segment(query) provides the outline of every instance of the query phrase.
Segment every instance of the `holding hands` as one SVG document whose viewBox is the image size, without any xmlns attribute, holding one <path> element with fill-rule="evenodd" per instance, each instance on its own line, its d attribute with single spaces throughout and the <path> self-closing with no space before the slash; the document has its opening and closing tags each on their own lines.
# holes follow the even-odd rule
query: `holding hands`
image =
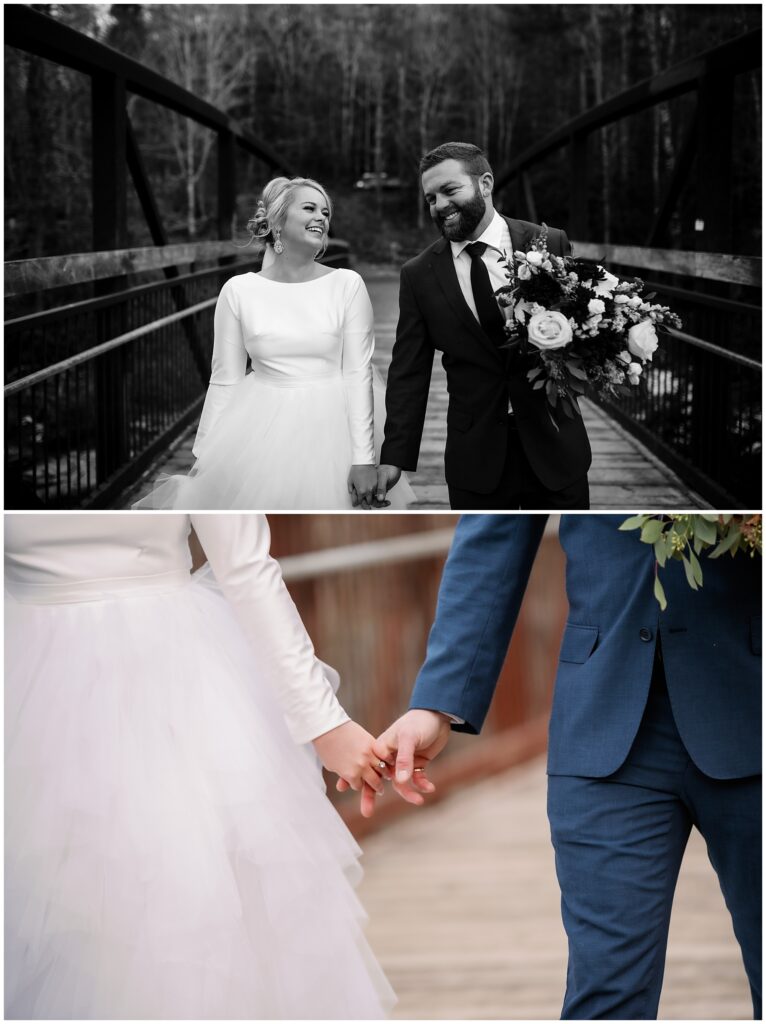
<svg viewBox="0 0 766 1024">
<path fill-rule="evenodd" d="M 391 503 L 387 498 L 387 492 L 397 484 L 401 476 L 402 470 L 398 467 L 382 464 L 377 467 L 373 465 L 353 465 L 349 473 L 348 482 L 348 490 L 351 496 L 353 506 L 367 509 L 388 507 Z"/>
<path fill-rule="evenodd" d="M 347 722 L 314 740 L 314 746 L 325 768 L 339 776 L 335 787 L 340 793 L 350 788 L 360 792 L 360 806 L 363 817 L 371 817 L 375 809 L 375 797 L 383 792 L 384 780 L 390 780 L 398 794 L 407 802 L 417 805 L 423 804 L 426 796 L 435 791 L 435 785 L 427 778 L 426 771 L 429 763 L 445 746 L 449 737 L 450 723 L 447 716 L 439 712 L 418 709 L 409 711 L 389 727 L 377 740 L 356 722 Z"/>
</svg>

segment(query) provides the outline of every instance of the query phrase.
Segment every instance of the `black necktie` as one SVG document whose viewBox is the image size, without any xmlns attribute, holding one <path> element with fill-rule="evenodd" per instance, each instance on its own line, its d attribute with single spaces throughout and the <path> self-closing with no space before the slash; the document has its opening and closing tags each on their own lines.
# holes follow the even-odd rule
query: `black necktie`
<svg viewBox="0 0 766 1024">
<path fill-rule="evenodd" d="M 470 281 L 480 324 L 487 335 L 498 345 L 506 343 L 507 339 L 504 329 L 505 318 L 499 306 L 491 285 L 488 270 L 482 258 L 487 246 L 484 242 L 474 242 L 464 247 L 471 259 Z"/>
</svg>

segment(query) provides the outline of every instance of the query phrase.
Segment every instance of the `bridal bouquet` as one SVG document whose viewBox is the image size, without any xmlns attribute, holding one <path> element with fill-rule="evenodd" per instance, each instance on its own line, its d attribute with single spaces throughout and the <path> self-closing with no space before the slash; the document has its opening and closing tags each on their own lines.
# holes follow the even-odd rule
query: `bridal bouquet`
<svg viewBox="0 0 766 1024">
<path fill-rule="evenodd" d="M 640 541 L 653 545 L 655 554 L 655 575 L 654 594 L 663 611 L 667 606 L 665 592 L 659 577 L 659 569 L 664 567 L 669 558 L 682 560 L 689 585 L 695 591 L 703 584 L 703 575 L 698 556 L 705 550 L 712 548 L 707 557 L 716 558 L 728 552 L 733 556 L 740 550 L 749 553 L 751 557 L 762 554 L 762 514 L 707 514 L 635 515 L 625 520 L 618 529 L 626 531 L 640 529 Z"/>
<path fill-rule="evenodd" d="M 545 224 L 528 252 L 515 251 L 516 270 L 507 260 L 509 283 L 495 292 L 500 306 L 513 308 L 505 326 L 510 346 L 538 356 L 527 375 L 533 389 L 544 389 L 550 407 L 560 407 L 570 418 L 579 412 L 577 397 L 591 388 L 599 398 L 630 394 L 630 388 L 638 386 L 644 367 L 658 347 L 657 328 L 663 325 L 682 326 L 678 317 L 667 307 L 650 303 L 655 294 L 641 295 L 645 284 L 639 279 L 621 280 L 597 264 L 581 259 L 552 255 L 547 248 L 547 228 Z"/>
</svg>

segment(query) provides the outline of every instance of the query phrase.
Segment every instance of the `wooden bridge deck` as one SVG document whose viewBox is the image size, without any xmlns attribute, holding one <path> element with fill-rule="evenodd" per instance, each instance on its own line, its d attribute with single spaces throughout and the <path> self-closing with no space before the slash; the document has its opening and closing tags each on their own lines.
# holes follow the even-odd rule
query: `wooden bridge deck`
<svg viewBox="0 0 766 1024">
<path fill-rule="evenodd" d="M 566 963 L 566 940 L 560 918 L 558 889 L 546 815 L 544 760 L 540 759 L 450 795 L 441 803 L 418 809 L 363 841 L 365 877 L 358 891 L 369 915 L 367 935 L 399 999 L 394 1019 L 557 1019 L 563 997 Z M 675 901 L 660 1017 L 666 1019 L 746 1019 L 752 1016 L 752 1005 L 739 950 L 718 884 L 701 838 L 695 831 L 686 851 Z"/>
<path fill-rule="evenodd" d="M 589 475 L 592 508 L 599 510 L 674 509 L 705 508 L 706 503 L 640 443 L 591 402 L 583 402 L 583 414 L 593 450 L 593 463 Z M 446 433 L 447 394 L 445 373 L 437 356 L 434 366 L 418 470 L 408 476 L 418 499 L 412 508 L 435 510 L 449 508 L 447 489 L 443 473 L 443 456 Z M 374 306 L 376 322 L 376 348 L 374 361 L 382 377 L 386 378 L 394 341 L 398 303 L 398 274 L 394 269 L 361 267 Z M 159 475 L 187 472 L 193 461 L 191 449 L 196 430 L 196 422 L 174 445 L 167 455 L 154 463 L 137 484 L 121 497 L 117 507 L 127 507 L 147 493 Z"/>
</svg>

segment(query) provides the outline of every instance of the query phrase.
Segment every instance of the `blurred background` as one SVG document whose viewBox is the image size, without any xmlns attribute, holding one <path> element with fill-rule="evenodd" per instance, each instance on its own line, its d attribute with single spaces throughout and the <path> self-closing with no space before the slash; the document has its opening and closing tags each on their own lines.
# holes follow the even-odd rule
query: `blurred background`
<svg viewBox="0 0 766 1024">
<path fill-rule="evenodd" d="M 450 514 L 387 515 L 383 518 L 355 515 L 273 515 L 268 516 L 272 534 L 272 552 L 280 561 L 288 587 L 321 658 L 337 669 L 341 677 L 340 700 L 350 715 L 376 736 L 407 709 L 412 685 L 425 656 L 428 635 L 434 614 L 441 573 L 458 516 Z M 564 587 L 564 556 L 557 539 L 558 515 L 549 520 L 480 743 L 473 737 L 456 733 L 431 773 L 442 797 L 459 787 L 534 757 L 545 749 L 547 721 L 567 604 Z M 407 812 L 408 806 L 388 793 L 372 819 L 360 818 L 355 794 L 338 795 L 331 786 L 330 795 L 359 837 Z"/>
</svg>

